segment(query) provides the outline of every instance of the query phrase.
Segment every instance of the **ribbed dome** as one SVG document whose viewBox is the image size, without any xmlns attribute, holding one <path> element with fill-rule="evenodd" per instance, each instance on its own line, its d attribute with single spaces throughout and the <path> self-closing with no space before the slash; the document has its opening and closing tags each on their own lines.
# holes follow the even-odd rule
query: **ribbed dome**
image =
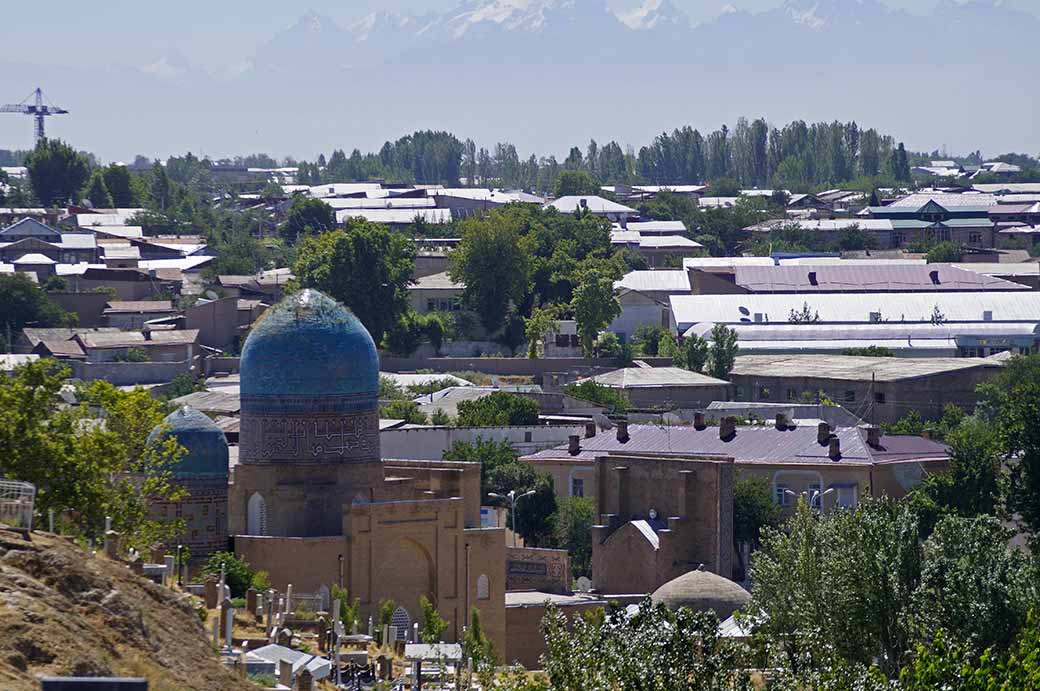
<svg viewBox="0 0 1040 691">
<path fill-rule="evenodd" d="M 347 308 L 319 291 L 307 289 L 290 295 L 264 313 L 254 326 L 243 347 L 240 366 L 241 396 L 338 396 L 364 394 L 374 397 L 378 395 L 378 357 L 373 340 L 358 318 Z"/>
<path fill-rule="evenodd" d="M 709 571 L 694 570 L 680 576 L 664 584 L 651 594 L 651 600 L 656 604 L 661 603 L 674 610 L 683 607 L 698 611 L 713 610 L 720 620 L 725 620 L 736 610 L 745 606 L 750 599 L 749 593 L 736 583 Z"/>
<path fill-rule="evenodd" d="M 166 417 L 163 425 L 156 427 L 149 436 L 147 444 L 151 445 L 172 434 L 186 451 L 172 473 L 177 477 L 194 476 L 227 477 L 229 460 L 228 446 L 224 432 L 206 415 L 189 406 L 183 406 Z"/>
</svg>

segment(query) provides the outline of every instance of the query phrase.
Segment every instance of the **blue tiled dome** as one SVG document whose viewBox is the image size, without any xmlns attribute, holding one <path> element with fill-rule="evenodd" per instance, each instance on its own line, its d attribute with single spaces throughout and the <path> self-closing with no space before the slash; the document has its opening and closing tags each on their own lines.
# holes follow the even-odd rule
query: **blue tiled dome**
<svg viewBox="0 0 1040 691">
<path fill-rule="evenodd" d="M 224 432 L 206 415 L 189 406 L 183 406 L 166 417 L 163 426 L 156 427 L 148 437 L 149 446 L 168 435 L 174 435 L 179 443 L 187 451 L 173 471 L 175 476 L 198 476 L 227 477 L 229 461 L 228 446 Z"/>
<path fill-rule="evenodd" d="M 264 313 L 254 326 L 243 347 L 240 365 L 240 381 L 243 404 L 247 398 L 275 396 L 282 397 L 347 397 L 375 401 L 379 389 L 377 352 L 371 336 L 356 316 L 347 308 L 319 291 L 307 289 L 290 295 Z"/>
</svg>

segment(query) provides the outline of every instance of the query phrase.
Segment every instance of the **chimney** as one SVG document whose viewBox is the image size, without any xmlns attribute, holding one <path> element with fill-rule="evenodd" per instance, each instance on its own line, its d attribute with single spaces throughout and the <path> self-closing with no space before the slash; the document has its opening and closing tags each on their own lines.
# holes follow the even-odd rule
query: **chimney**
<svg viewBox="0 0 1040 691">
<path fill-rule="evenodd" d="M 829 445 L 829 456 L 833 462 L 841 459 L 840 440 L 837 436 L 830 438 Z"/>
<path fill-rule="evenodd" d="M 728 441 L 734 437 L 736 433 L 736 419 L 732 416 L 726 416 L 721 419 L 719 427 L 719 435 L 721 440 Z"/>
<path fill-rule="evenodd" d="M 938 270 L 933 270 L 928 273 L 932 284 L 936 285 L 940 285 L 939 272 Z"/>
<path fill-rule="evenodd" d="M 817 439 L 819 444 L 823 444 L 827 442 L 830 437 L 831 432 L 829 423 L 825 422 L 820 422 L 818 426 L 818 435 Z"/>
<path fill-rule="evenodd" d="M 817 272 L 813 271 L 808 272 L 808 278 L 810 285 L 814 286 L 818 286 Z"/>
<path fill-rule="evenodd" d="M 587 209 L 588 205 L 587 203 L 587 199 L 583 198 L 582 197 L 579 201 L 580 207 L 583 209 Z"/>
<path fill-rule="evenodd" d="M 873 447 L 880 447 L 880 442 L 881 430 L 879 426 L 875 425 L 871 425 L 867 427 L 867 444 Z"/>
<path fill-rule="evenodd" d="M 621 443 L 625 443 L 629 440 L 628 425 L 627 421 L 617 421 L 617 440 Z"/>
<path fill-rule="evenodd" d="M 787 429 L 788 423 L 786 414 L 781 412 L 776 414 L 775 423 L 776 429 L 783 431 Z"/>
<path fill-rule="evenodd" d="M 579 435 L 569 435 L 569 446 L 568 450 L 571 455 L 577 455 L 580 451 L 580 439 Z"/>
<path fill-rule="evenodd" d="M 706 415 L 702 412 L 699 411 L 694 413 L 694 420 L 693 422 L 694 426 L 698 431 L 702 430 L 706 427 L 705 416 Z"/>
<path fill-rule="evenodd" d="M 591 438 L 596 436 L 597 430 L 597 424 L 594 422 L 587 422 L 585 425 L 585 438 Z"/>
</svg>

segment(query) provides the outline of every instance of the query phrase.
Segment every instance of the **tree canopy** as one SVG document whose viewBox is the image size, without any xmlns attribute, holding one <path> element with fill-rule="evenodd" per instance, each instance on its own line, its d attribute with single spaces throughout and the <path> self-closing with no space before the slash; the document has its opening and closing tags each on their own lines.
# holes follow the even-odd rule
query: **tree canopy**
<svg viewBox="0 0 1040 691">
<path fill-rule="evenodd" d="M 79 201 L 79 195 L 90 175 L 89 165 L 86 158 L 66 143 L 58 139 L 42 139 L 25 159 L 25 166 L 28 171 L 31 186 L 36 196 L 45 207 L 49 207 L 66 202 L 74 203 Z"/>
</svg>

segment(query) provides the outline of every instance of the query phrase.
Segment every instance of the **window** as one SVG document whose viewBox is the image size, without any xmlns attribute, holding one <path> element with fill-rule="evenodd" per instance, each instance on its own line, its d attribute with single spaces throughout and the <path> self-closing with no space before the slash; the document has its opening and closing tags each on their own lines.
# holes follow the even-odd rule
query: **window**
<svg viewBox="0 0 1040 691">
<path fill-rule="evenodd" d="M 835 501 L 836 505 L 844 508 L 855 509 L 857 502 L 857 486 L 849 486 L 837 487 L 837 495 Z"/>
<path fill-rule="evenodd" d="M 892 233 L 891 238 L 891 243 L 892 247 L 901 247 L 905 242 L 905 237 L 903 233 Z"/>
<path fill-rule="evenodd" d="M 584 497 L 584 480 L 580 478 L 572 478 L 571 483 L 571 496 L 576 497 Z"/>
<path fill-rule="evenodd" d="M 819 508 L 821 505 L 822 493 L 822 486 L 818 483 L 809 483 L 807 486 L 807 491 L 810 503 L 813 508 Z"/>
<path fill-rule="evenodd" d="M 391 619 L 391 626 L 396 627 L 396 641 L 407 641 L 411 622 L 410 616 L 405 608 L 399 606 L 394 612 Z"/>
<path fill-rule="evenodd" d="M 524 435 L 524 439 L 525 443 L 529 443 L 532 442 L 532 432 L 530 431 L 525 431 Z"/>
<path fill-rule="evenodd" d="M 886 400 L 885 392 L 875 392 L 874 397 L 875 403 L 880 404 L 885 404 Z"/>
<path fill-rule="evenodd" d="M 735 393 L 737 400 L 741 400 L 744 396 L 744 390 L 743 386 L 735 386 Z"/>
<path fill-rule="evenodd" d="M 433 312 L 437 310 L 436 304 L 436 300 L 431 298 L 427 300 L 427 312 Z"/>
<path fill-rule="evenodd" d="M 797 389 L 789 388 L 786 391 L 786 397 L 788 401 L 794 401 L 798 399 Z"/>
<path fill-rule="evenodd" d="M 783 484 L 776 484 L 774 491 L 774 502 L 780 506 L 788 506 L 788 500 L 790 495 L 787 494 L 788 486 Z"/>
<path fill-rule="evenodd" d="M 844 402 L 849 403 L 855 402 L 856 398 L 854 390 L 846 390 L 844 393 Z"/>
<path fill-rule="evenodd" d="M 247 534 L 252 535 L 267 535 L 266 518 L 266 502 L 260 493 L 254 493 L 249 499 L 247 503 Z"/>
<path fill-rule="evenodd" d="M 770 388 L 766 387 L 759 387 L 759 399 L 769 399 L 771 394 Z"/>
<path fill-rule="evenodd" d="M 969 244 L 982 244 L 983 240 L 982 233 L 980 232 L 970 232 L 968 239 Z"/>
<path fill-rule="evenodd" d="M 555 343 L 556 347 L 561 348 L 568 348 L 570 341 L 570 337 L 566 334 L 557 334 L 555 337 Z"/>
<path fill-rule="evenodd" d="M 490 599 L 490 583 L 487 575 L 482 574 L 478 577 L 476 587 L 478 600 L 485 600 Z"/>
</svg>

